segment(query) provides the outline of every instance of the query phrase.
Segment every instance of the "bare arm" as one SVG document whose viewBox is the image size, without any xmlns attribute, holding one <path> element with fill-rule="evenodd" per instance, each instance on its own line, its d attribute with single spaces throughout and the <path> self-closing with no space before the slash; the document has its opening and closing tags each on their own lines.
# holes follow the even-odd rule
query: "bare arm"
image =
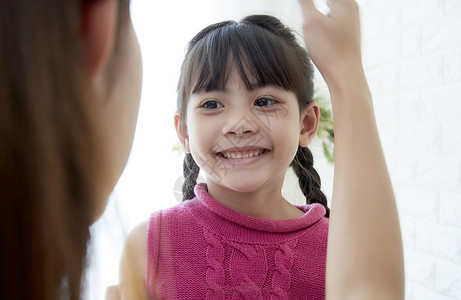
<svg viewBox="0 0 461 300">
<path fill-rule="evenodd" d="M 374 115 L 371 96 L 362 65 L 360 45 L 360 23 L 357 3 L 353 0 L 343 0 L 329 1 L 331 12 L 326 16 L 320 13 L 315 7 L 312 0 L 299 0 L 304 18 L 304 34 L 309 54 L 329 86 L 332 103 L 335 125 L 335 160 L 333 194 L 327 256 L 326 287 L 327 299 L 404 299 L 404 289 L 403 255 L 400 229 L 394 196 L 379 138 Z"/>
<path fill-rule="evenodd" d="M 149 299 L 145 285 L 145 273 L 146 251 L 147 222 L 144 222 L 133 229 L 129 235 L 126 242 L 122 257 L 120 271 L 120 283 L 118 289 L 120 294 L 119 297 L 124 300 L 140 300 Z"/>
</svg>

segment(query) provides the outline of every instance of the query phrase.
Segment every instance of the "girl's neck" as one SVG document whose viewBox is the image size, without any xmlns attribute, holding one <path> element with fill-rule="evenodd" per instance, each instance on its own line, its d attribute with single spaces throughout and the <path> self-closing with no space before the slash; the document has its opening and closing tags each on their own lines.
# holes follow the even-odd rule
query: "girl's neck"
<svg viewBox="0 0 461 300">
<path fill-rule="evenodd" d="M 270 219 L 294 219 L 302 216 L 303 212 L 298 208 L 294 206 L 282 197 L 281 190 L 283 182 L 279 184 L 271 184 L 252 192 L 239 192 L 213 182 L 208 182 L 208 192 L 215 200 L 232 209 L 241 213 L 254 217 Z"/>
</svg>

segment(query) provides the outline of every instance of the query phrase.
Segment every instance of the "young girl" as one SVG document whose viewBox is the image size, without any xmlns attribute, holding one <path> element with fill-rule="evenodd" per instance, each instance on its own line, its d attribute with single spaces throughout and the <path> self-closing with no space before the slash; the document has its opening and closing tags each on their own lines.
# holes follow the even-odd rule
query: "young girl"
<svg viewBox="0 0 461 300">
<path fill-rule="evenodd" d="M 152 214 L 147 224 L 142 224 L 130 235 L 122 264 L 122 284 L 128 297 L 145 290 L 144 298 L 161 299 L 325 299 L 394 299 L 401 298 L 403 293 L 402 251 L 395 204 L 374 121 L 370 96 L 361 63 L 358 11 L 355 1 L 341 0 L 330 3 L 331 11 L 327 17 L 318 12 L 311 1 L 301 1 L 305 22 L 305 37 L 309 52 L 328 84 L 332 99 L 336 128 L 336 157 L 332 220 L 329 228 L 329 210 L 320 188 L 320 179 L 313 167 L 313 158 L 307 146 L 316 133 L 319 116 L 318 106 L 313 100 L 312 67 L 308 53 L 297 43 L 294 34 L 276 18 L 268 16 L 249 16 L 238 23 L 229 21 L 211 25 L 200 32 L 189 42 L 178 86 L 178 112 L 175 118 L 175 126 L 186 153 L 184 167 L 184 204 Z M 305 206 L 293 206 L 281 196 L 281 190 L 286 170 L 293 167 L 307 201 Z M 207 174 L 207 184 L 195 184 L 200 168 Z"/>
</svg>

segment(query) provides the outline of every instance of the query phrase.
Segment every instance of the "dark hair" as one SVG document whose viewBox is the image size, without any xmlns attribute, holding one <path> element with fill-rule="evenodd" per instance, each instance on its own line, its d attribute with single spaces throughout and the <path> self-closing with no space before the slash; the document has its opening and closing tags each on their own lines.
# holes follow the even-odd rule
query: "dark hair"
<svg viewBox="0 0 461 300">
<path fill-rule="evenodd" d="M 261 87 L 269 85 L 276 85 L 296 94 L 301 112 L 313 98 L 314 89 L 313 84 L 313 66 L 306 50 L 299 45 L 292 30 L 284 25 L 279 19 L 268 15 L 253 15 L 245 18 L 239 22 L 227 21 L 211 25 L 202 30 L 192 39 L 188 45 L 179 80 L 177 106 L 184 121 L 185 120 L 187 103 L 190 95 L 198 91 L 223 90 L 229 77 L 233 66 L 249 90 L 256 86 Z M 301 189 L 306 198 L 307 203 L 320 203 L 326 208 L 326 217 L 330 215 L 327 200 L 321 189 L 320 177 L 313 167 L 313 157 L 308 147 L 298 147 L 298 151 L 291 165 L 299 179 Z M 184 177 L 183 194 L 184 200 L 191 199 L 194 195 L 193 189 L 199 172 L 199 168 L 190 154 L 186 154 L 184 164 Z"/>
<path fill-rule="evenodd" d="M 100 187 L 101 167 L 105 162 L 97 124 L 98 112 L 94 112 L 93 97 L 87 91 L 88 82 L 84 52 L 81 42 L 81 22 L 84 3 L 97 0 L 48 0 L 44 1 L 28 0 L 0 0 L 0 246 L 0 299 L 79 299 L 81 295 L 82 277 L 86 264 L 86 252 L 89 232 Z M 129 17 L 129 0 L 119 0 L 120 29 Z"/>
</svg>

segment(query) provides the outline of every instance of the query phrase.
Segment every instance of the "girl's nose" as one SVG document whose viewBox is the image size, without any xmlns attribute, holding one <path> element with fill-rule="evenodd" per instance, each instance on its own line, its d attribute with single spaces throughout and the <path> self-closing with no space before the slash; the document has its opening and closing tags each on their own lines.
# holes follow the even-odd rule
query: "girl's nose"
<svg viewBox="0 0 461 300">
<path fill-rule="evenodd" d="M 245 114 L 235 114 L 231 117 L 225 122 L 225 126 L 223 128 L 223 133 L 226 135 L 232 135 L 237 136 L 250 135 L 259 131 L 259 127 L 253 116 L 252 116 L 250 111 Z"/>
</svg>

